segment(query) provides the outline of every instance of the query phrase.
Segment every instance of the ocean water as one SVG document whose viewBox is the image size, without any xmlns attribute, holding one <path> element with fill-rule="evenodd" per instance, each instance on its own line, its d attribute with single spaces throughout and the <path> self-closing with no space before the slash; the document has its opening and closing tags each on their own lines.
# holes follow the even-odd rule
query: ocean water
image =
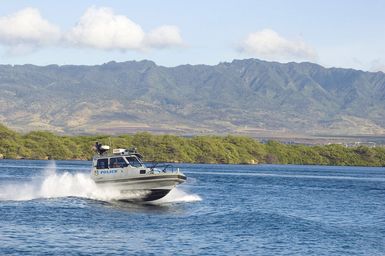
<svg viewBox="0 0 385 256">
<path fill-rule="evenodd" d="M 148 204 L 125 203 L 114 200 L 116 195 L 110 191 L 104 191 L 95 186 L 88 176 L 90 161 L 53 161 L 0 160 L 0 255 L 288 255 L 385 255 L 385 168 L 339 167 L 261 165 L 252 166 L 240 165 L 178 165 L 188 177 L 187 181 L 159 202 Z"/>
</svg>

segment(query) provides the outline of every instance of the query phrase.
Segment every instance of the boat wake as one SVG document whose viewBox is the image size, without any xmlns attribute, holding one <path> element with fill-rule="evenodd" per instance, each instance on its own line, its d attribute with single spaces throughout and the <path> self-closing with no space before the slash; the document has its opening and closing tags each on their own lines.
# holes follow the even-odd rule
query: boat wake
<svg viewBox="0 0 385 256">
<path fill-rule="evenodd" d="M 22 183 L 15 183 L 4 185 L 0 185 L 0 201 L 24 201 L 36 199 L 47 198 L 78 197 L 104 201 L 111 201 L 125 199 L 130 199 L 134 200 L 144 195 L 136 192 L 132 192 L 121 194 L 119 190 L 113 187 L 98 187 L 93 180 L 89 177 L 88 173 L 72 173 L 68 172 L 56 173 L 56 163 L 52 162 L 44 169 L 43 176 L 35 177 L 30 181 Z M 194 194 L 190 194 L 178 188 L 179 189 L 173 189 L 166 197 L 161 199 L 158 203 L 183 202 L 189 202 L 202 200 L 199 196 Z"/>
<path fill-rule="evenodd" d="M 202 199 L 199 195 L 190 193 L 185 191 L 178 187 L 179 188 L 175 188 L 172 190 L 164 197 L 155 201 L 153 201 L 155 205 L 156 204 L 176 203 L 178 202 L 190 202 L 201 201 Z"/>
</svg>

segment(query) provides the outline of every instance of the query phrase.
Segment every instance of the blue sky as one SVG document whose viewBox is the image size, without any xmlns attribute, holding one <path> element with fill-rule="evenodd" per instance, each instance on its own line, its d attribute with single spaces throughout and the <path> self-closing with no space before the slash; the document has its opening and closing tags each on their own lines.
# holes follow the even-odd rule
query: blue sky
<svg viewBox="0 0 385 256">
<path fill-rule="evenodd" d="M 385 70 L 385 1 L 376 0 L 362 1 L 347 0 L 331 1 L 283 1 L 252 1 L 242 0 L 232 1 L 202 0 L 186 1 L 167 0 L 159 1 L 151 0 L 137 1 L 52 1 L 46 0 L 24 1 L 0 1 L 0 64 L 21 64 L 30 63 L 39 65 L 56 64 L 99 64 L 113 60 L 120 61 L 150 59 L 161 65 L 172 66 L 183 64 L 214 64 L 235 59 L 254 58 L 283 62 L 296 61 L 310 61 L 329 67 L 343 67 L 374 71 Z"/>
</svg>

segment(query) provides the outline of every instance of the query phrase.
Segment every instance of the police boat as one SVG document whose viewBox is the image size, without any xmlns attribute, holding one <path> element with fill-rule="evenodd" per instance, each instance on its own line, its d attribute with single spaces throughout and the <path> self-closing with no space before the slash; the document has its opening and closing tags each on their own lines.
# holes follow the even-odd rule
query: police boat
<svg viewBox="0 0 385 256">
<path fill-rule="evenodd" d="M 186 177 L 179 169 L 167 164 L 161 165 L 156 164 L 148 167 L 143 163 L 143 157 L 135 148 L 127 149 L 113 149 L 111 154 L 108 146 L 96 143 L 95 148 L 97 153 L 93 158 L 93 167 L 91 173 L 91 177 L 97 185 L 107 189 L 113 189 L 119 193 L 118 200 L 125 201 L 151 201 L 159 199 L 167 195 L 177 185 L 185 182 Z"/>
</svg>

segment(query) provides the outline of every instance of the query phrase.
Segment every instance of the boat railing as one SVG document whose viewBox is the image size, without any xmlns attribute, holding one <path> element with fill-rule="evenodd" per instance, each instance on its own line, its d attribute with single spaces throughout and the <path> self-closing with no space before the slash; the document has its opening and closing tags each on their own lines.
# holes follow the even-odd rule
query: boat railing
<svg viewBox="0 0 385 256">
<path fill-rule="evenodd" d="M 150 173 L 177 173 L 179 172 L 179 168 L 177 168 L 170 164 L 165 164 L 155 163 L 154 165 L 147 167 L 150 168 Z"/>
</svg>

